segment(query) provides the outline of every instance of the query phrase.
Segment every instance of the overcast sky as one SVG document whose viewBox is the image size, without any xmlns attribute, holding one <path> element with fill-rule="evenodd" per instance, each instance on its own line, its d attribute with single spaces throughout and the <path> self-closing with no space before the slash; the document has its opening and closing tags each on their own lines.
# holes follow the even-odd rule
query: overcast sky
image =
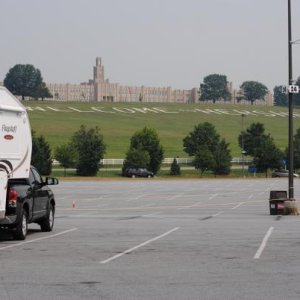
<svg viewBox="0 0 300 300">
<path fill-rule="evenodd" d="M 1 33 L 0 52 L 0 82 L 4 79 L 7 72 L 16 64 L 32 64 L 41 70 L 44 81 L 48 83 L 80 83 L 92 78 L 96 57 L 100 56 L 105 67 L 105 76 L 112 82 L 136 86 L 170 86 L 174 88 L 188 89 L 199 86 L 205 76 L 215 73 L 226 75 L 228 80 L 233 82 L 234 87 L 238 88 L 243 81 L 254 80 L 262 82 L 271 90 L 276 85 L 287 84 L 288 74 L 287 0 L 100 0 L 0 0 L 1 9 L 0 18 Z M 293 40 L 300 39 L 300 0 L 292 0 L 292 16 Z M 300 45 L 293 45 L 293 66 L 294 80 L 300 75 Z"/>
</svg>

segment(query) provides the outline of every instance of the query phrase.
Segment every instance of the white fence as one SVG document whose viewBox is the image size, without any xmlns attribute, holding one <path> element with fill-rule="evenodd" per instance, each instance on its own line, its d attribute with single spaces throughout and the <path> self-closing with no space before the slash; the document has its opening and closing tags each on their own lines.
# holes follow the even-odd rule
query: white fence
<svg viewBox="0 0 300 300">
<path fill-rule="evenodd" d="M 100 162 L 104 165 L 122 165 L 124 161 L 124 159 L 104 159 Z M 176 158 L 178 163 L 181 164 L 185 164 L 192 163 L 193 159 L 191 158 Z M 172 164 L 174 158 L 165 158 L 162 163 L 165 164 Z"/>
<path fill-rule="evenodd" d="M 124 159 L 104 159 L 100 162 L 104 165 L 122 165 L 124 161 Z M 243 164 L 241 163 L 250 164 L 252 161 L 252 159 L 243 157 L 233 157 L 231 161 L 232 164 Z M 188 157 L 190 158 L 176 158 L 177 162 L 180 164 L 188 164 L 192 163 L 193 159 L 193 158 Z M 172 164 L 174 158 L 165 158 L 162 163 L 165 164 Z"/>
<path fill-rule="evenodd" d="M 113 165 L 111 166 L 118 165 L 122 165 L 124 161 L 124 159 L 104 159 L 100 161 L 104 165 Z M 249 164 L 253 161 L 252 160 L 248 158 L 237 157 L 233 157 L 232 161 L 230 162 L 233 164 L 243 164 L 241 163 Z M 188 164 L 192 163 L 193 159 L 194 158 L 176 158 L 178 163 L 181 164 Z M 165 158 L 162 163 L 165 164 L 172 164 L 174 158 Z M 58 165 L 59 163 L 58 161 L 54 159 L 53 161 L 53 165 Z"/>
<path fill-rule="evenodd" d="M 251 164 L 253 160 L 249 158 L 243 157 L 233 157 L 231 161 L 232 164 Z"/>
<path fill-rule="evenodd" d="M 105 159 L 101 160 L 101 163 L 104 165 L 123 165 L 124 159 Z"/>
</svg>

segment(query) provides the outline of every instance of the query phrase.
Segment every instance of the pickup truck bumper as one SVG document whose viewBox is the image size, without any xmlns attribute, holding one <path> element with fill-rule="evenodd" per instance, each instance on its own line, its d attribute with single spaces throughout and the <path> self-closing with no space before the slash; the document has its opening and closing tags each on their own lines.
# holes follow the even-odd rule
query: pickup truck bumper
<svg viewBox="0 0 300 300">
<path fill-rule="evenodd" d="M 17 219 L 17 216 L 15 215 L 6 215 L 4 219 L 0 220 L 0 226 L 10 225 L 15 223 Z"/>
</svg>

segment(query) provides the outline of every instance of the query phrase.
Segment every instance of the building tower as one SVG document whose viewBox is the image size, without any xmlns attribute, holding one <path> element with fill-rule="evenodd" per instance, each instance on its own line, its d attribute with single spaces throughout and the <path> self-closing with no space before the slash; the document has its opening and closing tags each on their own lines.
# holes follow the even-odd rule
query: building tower
<svg viewBox="0 0 300 300">
<path fill-rule="evenodd" d="M 97 57 L 96 60 L 96 66 L 94 68 L 94 82 L 95 84 L 99 83 L 103 83 L 104 81 L 104 66 L 102 66 L 101 58 L 99 57 Z"/>
</svg>

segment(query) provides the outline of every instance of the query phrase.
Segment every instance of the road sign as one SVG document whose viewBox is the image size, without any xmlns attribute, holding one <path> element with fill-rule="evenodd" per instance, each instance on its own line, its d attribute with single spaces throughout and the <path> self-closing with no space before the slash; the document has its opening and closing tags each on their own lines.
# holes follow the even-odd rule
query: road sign
<svg viewBox="0 0 300 300">
<path fill-rule="evenodd" d="M 257 170 L 255 165 L 249 165 L 248 168 L 248 172 L 250 173 L 254 173 L 255 174 Z"/>
<path fill-rule="evenodd" d="M 281 86 L 281 91 L 283 94 L 287 94 L 288 92 L 291 93 L 299 93 L 299 86 L 297 85 L 291 85 L 287 86 Z"/>
<path fill-rule="evenodd" d="M 287 92 L 287 86 L 281 86 L 281 93 L 286 94 L 287 94 L 288 90 Z"/>
<path fill-rule="evenodd" d="M 297 85 L 289 85 L 289 93 L 299 93 L 299 86 Z"/>
</svg>

